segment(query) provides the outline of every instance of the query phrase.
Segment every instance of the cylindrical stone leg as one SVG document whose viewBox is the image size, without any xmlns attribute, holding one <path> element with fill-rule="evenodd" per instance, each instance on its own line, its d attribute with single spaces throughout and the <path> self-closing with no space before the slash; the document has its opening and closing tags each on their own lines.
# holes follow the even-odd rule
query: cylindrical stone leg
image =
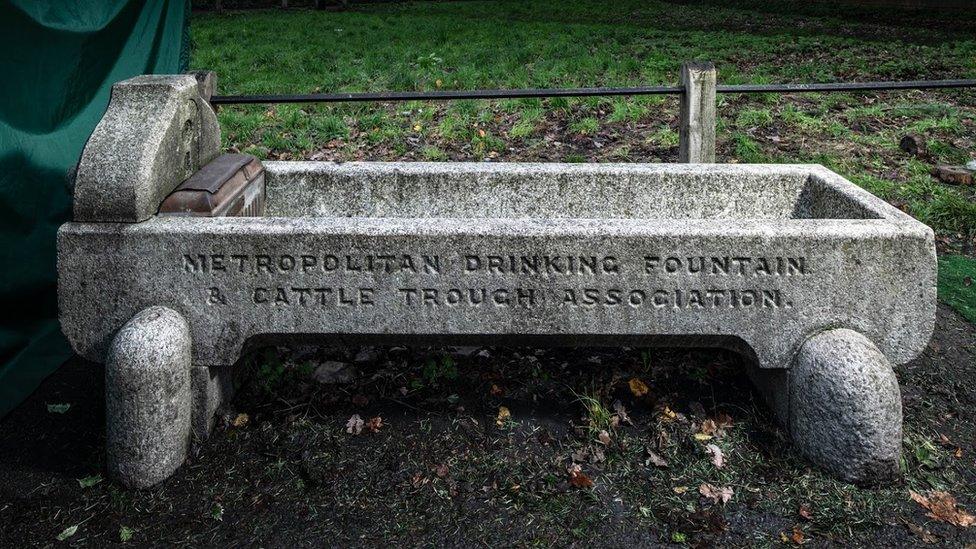
<svg viewBox="0 0 976 549">
<path fill-rule="evenodd" d="M 890 481 L 898 477 L 902 437 L 902 411 L 899 387 L 892 368 L 885 356 L 864 336 L 849 329 L 835 329 L 814 336 L 803 345 L 787 375 L 789 395 L 788 428 L 796 448 L 811 461 L 834 475 L 850 482 L 867 484 Z"/>
<path fill-rule="evenodd" d="M 186 457 L 191 424 L 191 338 L 188 324 L 180 314 L 168 308 L 156 306 L 148 308 L 135 315 L 114 337 L 106 361 L 107 462 L 109 474 L 124 485 L 136 488 L 149 487 L 167 478 L 182 464 Z"/>
</svg>

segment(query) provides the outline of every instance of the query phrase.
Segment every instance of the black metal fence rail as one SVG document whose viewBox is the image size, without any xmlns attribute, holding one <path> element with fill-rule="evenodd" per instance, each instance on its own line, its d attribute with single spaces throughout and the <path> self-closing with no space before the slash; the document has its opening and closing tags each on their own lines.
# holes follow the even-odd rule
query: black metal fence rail
<svg viewBox="0 0 976 549">
<path fill-rule="evenodd" d="M 452 90 L 421 92 L 382 92 L 291 94 L 227 95 L 213 95 L 210 100 L 213 105 L 247 104 L 374 102 L 435 101 L 482 99 L 503 99 L 569 97 L 598 97 L 683 94 L 685 90 L 682 86 L 647 86 L 643 87 L 610 87 L 543 89 Z M 733 94 L 742 93 L 808 93 L 854 91 L 883 91 L 976 88 L 976 79 L 961 79 L 957 80 L 917 80 L 913 81 L 771 84 L 718 85 L 715 89 L 717 93 Z"/>
</svg>

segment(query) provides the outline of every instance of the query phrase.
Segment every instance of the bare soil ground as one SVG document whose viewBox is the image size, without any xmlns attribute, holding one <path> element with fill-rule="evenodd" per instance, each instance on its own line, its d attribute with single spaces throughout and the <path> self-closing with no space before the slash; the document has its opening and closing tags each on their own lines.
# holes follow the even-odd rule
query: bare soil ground
<svg viewBox="0 0 976 549">
<path fill-rule="evenodd" d="M 938 544 L 966 547 L 976 542 L 976 528 L 961 528 L 931 518 L 908 495 L 938 489 L 954 494 L 962 511 L 976 509 L 976 370 L 976 328 L 942 305 L 935 336 L 925 354 L 898 370 L 905 411 L 905 480 L 896 486 L 859 488 L 831 480 L 796 456 L 747 383 L 740 356 L 713 350 L 447 348 L 349 348 L 270 349 L 252 354 L 238 366 L 247 373 L 231 409 L 219 419 L 212 440 L 195 446 L 189 461 L 173 478 L 147 491 L 125 491 L 104 478 L 102 368 L 79 360 L 72 360 L 0 424 L 0 547 L 53 546 L 75 525 L 65 544 L 89 546 L 116 544 L 202 546 L 370 546 L 399 543 L 412 546 L 537 545 L 655 546 L 672 544 L 745 546 L 784 544 L 886 546 Z M 317 383 L 309 373 L 328 359 L 356 365 L 353 382 L 332 385 Z M 731 489 L 731 498 L 724 504 L 701 493 Z M 359 434 L 348 433 L 347 423 L 356 414 L 365 422 Z M 724 465 L 717 468 L 709 444 L 721 449 Z M 636 378 L 649 389 L 641 396 L 631 386 Z"/>
</svg>

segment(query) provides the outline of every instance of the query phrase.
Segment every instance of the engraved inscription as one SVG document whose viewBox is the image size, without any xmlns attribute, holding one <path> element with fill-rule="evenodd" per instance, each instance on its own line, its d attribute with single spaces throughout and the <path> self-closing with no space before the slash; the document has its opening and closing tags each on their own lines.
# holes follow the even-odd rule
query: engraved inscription
<svg viewBox="0 0 976 549">
<path fill-rule="evenodd" d="M 777 309 L 794 307 L 786 281 L 811 274 L 806 257 L 791 257 L 744 255 L 674 255 L 655 253 L 626 255 L 467 253 L 462 250 L 449 255 L 437 254 L 307 252 L 268 254 L 209 253 L 181 255 L 178 266 L 188 276 L 208 277 L 204 297 L 210 305 L 226 305 L 232 297 L 220 283 L 224 276 L 251 283 L 244 298 L 254 306 L 302 308 L 366 308 L 382 303 L 405 308 L 478 307 L 531 309 L 541 307 L 578 311 L 623 308 L 684 311 L 704 310 Z"/>
</svg>

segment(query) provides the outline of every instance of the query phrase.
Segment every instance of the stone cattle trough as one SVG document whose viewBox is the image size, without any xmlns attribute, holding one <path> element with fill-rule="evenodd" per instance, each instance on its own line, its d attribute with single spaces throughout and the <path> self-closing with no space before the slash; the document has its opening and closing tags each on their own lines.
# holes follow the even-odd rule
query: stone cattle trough
<svg viewBox="0 0 976 549">
<path fill-rule="evenodd" d="M 190 76 L 136 78 L 116 85 L 108 111 L 87 145 L 76 176 L 74 218 L 58 232 L 61 326 L 78 354 L 106 365 L 109 471 L 130 486 L 148 486 L 168 477 L 183 461 L 191 432 L 205 438 L 215 409 L 230 393 L 231 368 L 249 344 L 288 339 L 312 339 L 323 342 L 579 345 L 682 345 L 727 347 L 750 356 L 756 366 L 749 372 L 802 453 L 835 475 L 857 482 L 883 480 L 897 474 L 901 443 L 901 399 L 891 365 L 908 362 L 925 348 L 934 326 L 936 258 L 932 230 L 823 167 L 811 165 L 726 165 L 265 162 L 263 207 L 247 218 L 157 214 L 162 201 L 219 152 L 216 117 Z"/>
</svg>

